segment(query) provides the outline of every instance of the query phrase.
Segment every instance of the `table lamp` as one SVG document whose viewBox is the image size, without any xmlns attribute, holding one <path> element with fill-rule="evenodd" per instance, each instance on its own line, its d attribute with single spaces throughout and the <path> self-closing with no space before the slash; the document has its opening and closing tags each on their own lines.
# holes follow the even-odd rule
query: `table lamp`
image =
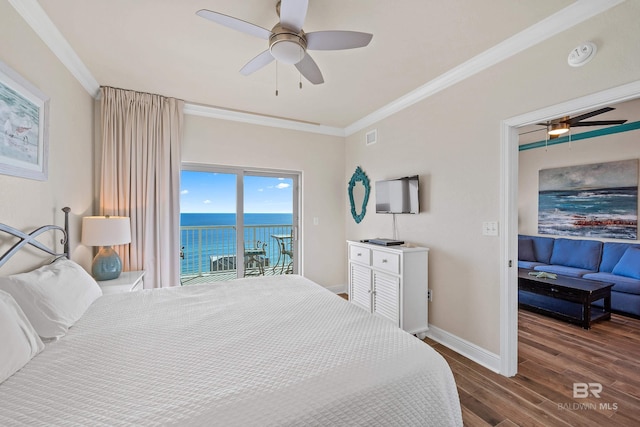
<svg viewBox="0 0 640 427">
<path fill-rule="evenodd" d="M 125 244 L 131 242 L 131 229 L 129 217 L 113 216 L 89 216 L 82 219 L 82 244 L 89 246 L 100 246 L 101 248 L 93 260 L 92 265 L 92 275 L 98 281 L 110 280 L 118 278 L 122 270 L 122 262 L 119 256 L 111 246 Z"/>
</svg>

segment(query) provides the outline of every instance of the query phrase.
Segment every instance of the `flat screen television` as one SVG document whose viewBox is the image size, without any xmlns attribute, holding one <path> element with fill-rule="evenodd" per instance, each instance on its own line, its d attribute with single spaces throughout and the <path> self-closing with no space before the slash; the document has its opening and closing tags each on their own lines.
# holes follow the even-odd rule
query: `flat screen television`
<svg viewBox="0 0 640 427">
<path fill-rule="evenodd" d="M 409 214 L 415 214 L 419 213 L 419 182 L 418 175 L 413 176 L 379 181 L 375 182 L 376 213 Z"/>
</svg>

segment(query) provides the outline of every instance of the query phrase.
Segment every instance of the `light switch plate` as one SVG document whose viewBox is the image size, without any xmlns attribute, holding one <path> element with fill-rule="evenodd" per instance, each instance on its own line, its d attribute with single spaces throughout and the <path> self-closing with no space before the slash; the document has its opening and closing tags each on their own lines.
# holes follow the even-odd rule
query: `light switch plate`
<svg viewBox="0 0 640 427">
<path fill-rule="evenodd" d="M 486 236 L 498 236 L 498 222 L 496 221 L 489 221 L 487 222 L 483 222 L 482 234 Z"/>
</svg>

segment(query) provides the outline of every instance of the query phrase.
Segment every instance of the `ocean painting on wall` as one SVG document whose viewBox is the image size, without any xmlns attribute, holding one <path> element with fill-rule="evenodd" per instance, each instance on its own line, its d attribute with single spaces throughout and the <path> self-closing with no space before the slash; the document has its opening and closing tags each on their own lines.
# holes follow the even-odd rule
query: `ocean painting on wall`
<svg viewBox="0 0 640 427">
<path fill-rule="evenodd" d="M 629 160 L 549 169 L 539 170 L 538 232 L 541 234 L 637 240 L 638 180 L 638 159 Z"/>
</svg>

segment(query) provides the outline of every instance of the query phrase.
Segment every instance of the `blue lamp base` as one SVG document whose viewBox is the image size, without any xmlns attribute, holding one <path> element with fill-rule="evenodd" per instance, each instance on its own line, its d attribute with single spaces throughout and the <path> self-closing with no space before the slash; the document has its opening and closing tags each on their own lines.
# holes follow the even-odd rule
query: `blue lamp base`
<svg viewBox="0 0 640 427">
<path fill-rule="evenodd" d="M 92 265 L 92 274 L 96 281 L 101 281 L 110 280 L 118 278 L 122 270 L 122 262 L 118 254 L 113 249 L 110 245 L 106 247 L 101 247 L 98 253 L 93 260 Z"/>
</svg>

